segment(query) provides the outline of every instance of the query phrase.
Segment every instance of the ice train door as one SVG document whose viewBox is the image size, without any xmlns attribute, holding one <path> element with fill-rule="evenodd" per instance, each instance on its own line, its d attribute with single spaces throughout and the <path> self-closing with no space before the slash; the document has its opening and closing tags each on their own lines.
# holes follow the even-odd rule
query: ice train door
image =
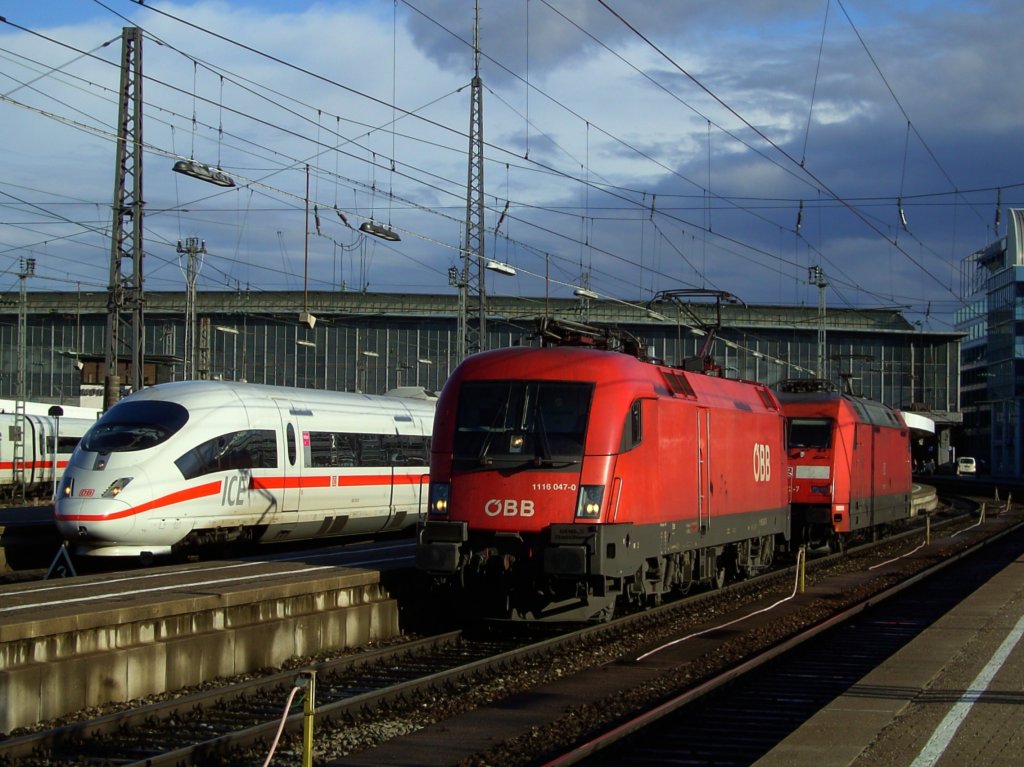
<svg viewBox="0 0 1024 767">
<path fill-rule="evenodd" d="M 389 451 L 392 476 L 390 510 L 389 517 L 384 527 L 385 530 L 400 529 L 408 525 L 422 511 L 427 484 L 426 478 L 429 473 L 429 457 L 428 440 L 424 435 L 430 432 L 421 417 L 416 415 L 399 415 L 394 418 L 396 435 L 396 450 Z"/>
</svg>

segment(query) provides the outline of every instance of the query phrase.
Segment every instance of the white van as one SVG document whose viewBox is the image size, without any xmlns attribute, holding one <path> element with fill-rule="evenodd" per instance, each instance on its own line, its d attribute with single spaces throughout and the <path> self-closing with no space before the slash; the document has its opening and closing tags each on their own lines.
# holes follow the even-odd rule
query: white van
<svg viewBox="0 0 1024 767">
<path fill-rule="evenodd" d="M 976 474 L 976 461 L 974 457 L 960 457 L 957 462 L 957 475 L 963 475 L 968 474 L 972 475 Z"/>
</svg>

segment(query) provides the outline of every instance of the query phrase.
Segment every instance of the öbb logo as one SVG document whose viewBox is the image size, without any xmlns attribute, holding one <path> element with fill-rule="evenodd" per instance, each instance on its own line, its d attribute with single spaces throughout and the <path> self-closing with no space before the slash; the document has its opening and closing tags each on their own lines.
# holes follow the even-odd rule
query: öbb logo
<svg viewBox="0 0 1024 767">
<path fill-rule="evenodd" d="M 771 480 L 771 450 L 769 445 L 761 443 L 755 443 L 753 447 L 753 470 L 755 482 L 767 482 Z"/>
<path fill-rule="evenodd" d="M 534 501 L 526 499 L 521 500 L 511 499 L 490 499 L 485 503 L 484 508 L 485 513 L 491 517 L 503 516 L 510 517 L 515 516 L 526 517 L 530 517 L 534 515 Z"/>
</svg>

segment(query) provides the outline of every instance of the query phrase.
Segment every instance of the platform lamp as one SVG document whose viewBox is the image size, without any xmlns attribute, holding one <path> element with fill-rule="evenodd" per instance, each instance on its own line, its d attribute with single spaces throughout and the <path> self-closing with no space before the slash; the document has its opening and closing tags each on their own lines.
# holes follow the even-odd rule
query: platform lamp
<svg viewBox="0 0 1024 767">
<path fill-rule="evenodd" d="M 48 415 L 54 419 L 54 433 L 51 453 L 52 457 L 53 483 L 53 499 L 56 500 L 57 494 L 58 459 L 57 455 L 59 442 L 59 422 L 60 418 L 64 413 L 63 408 L 59 405 L 53 405 L 48 410 Z"/>
</svg>

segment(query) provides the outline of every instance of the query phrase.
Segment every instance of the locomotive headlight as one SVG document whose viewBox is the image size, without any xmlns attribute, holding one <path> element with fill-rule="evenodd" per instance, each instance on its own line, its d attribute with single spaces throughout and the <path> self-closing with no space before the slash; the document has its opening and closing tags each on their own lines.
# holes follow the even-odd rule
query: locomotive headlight
<svg viewBox="0 0 1024 767">
<path fill-rule="evenodd" d="M 450 483 L 436 482 L 430 482 L 428 513 L 431 516 L 447 516 L 449 508 L 450 490 Z"/>
<path fill-rule="evenodd" d="M 123 489 L 132 481 L 133 477 L 124 477 L 116 480 L 103 492 L 102 497 L 107 498 L 112 498 L 118 496 Z"/>
<path fill-rule="evenodd" d="M 577 501 L 576 514 L 577 518 L 595 519 L 599 517 L 603 498 L 604 489 L 604 485 L 581 485 Z"/>
<path fill-rule="evenodd" d="M 74 491 L 74 478 L 69 476 L 64 478 L 60 493 L 61 497 L 67 498 L 72 496 Z"/>
</svg>

